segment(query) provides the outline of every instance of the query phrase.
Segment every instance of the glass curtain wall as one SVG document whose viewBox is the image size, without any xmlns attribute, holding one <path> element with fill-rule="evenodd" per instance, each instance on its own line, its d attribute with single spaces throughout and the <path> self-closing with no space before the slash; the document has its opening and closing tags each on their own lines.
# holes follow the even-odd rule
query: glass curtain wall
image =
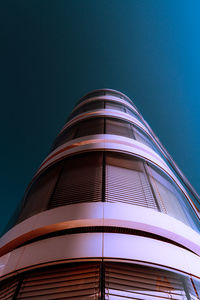
<svg viewBox="0 0 200 300">
<path fill-rule="evenodd" d="M 167 214 L 181 221 L 196 230 L 198 230 L 198 221 L 184 194 L 180 190 L 170 177 L 157 167 L 142 159 L 115 152 L 108 152 L 92 152 L 78 155 L 67 158 L 53 166 L 41 175 L 33 184 L 25 196 L 17 222 L 21 221 L 28 217 L 44 210 L 75 203 L 88 202 L 111 202 L 128 204 L 150 208 L 162 213 Z M 36 202 L 34 198 L 42 200 Z"/>
<path fill-rule="evenodd" d="M 182 275 L 157 268 L 127 264 L 103 263 L 97 263 L 86 263 L 72 264 L 34 271 L 28 272 L 20 277 L 16 276 L 14 279 L 5 281 L 0 288 L 0 299 L 16 299 L 20 300 L 25 299 L 81 299 L 85 300 L 94 299 L 105 299 L 120 300 L 128 299 L 155 300 L 157 299 L 198 300 L 200 296 L 199 290 L 200 282 L 194 278 Z M 105 282 L 101 285 L 102 280 Z"/>
</svg>

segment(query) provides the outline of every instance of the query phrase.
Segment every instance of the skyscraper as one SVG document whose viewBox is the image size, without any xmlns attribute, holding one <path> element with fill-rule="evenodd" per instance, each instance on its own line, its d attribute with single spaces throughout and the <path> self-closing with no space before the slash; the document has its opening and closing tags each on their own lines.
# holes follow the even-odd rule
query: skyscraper
<svg viewBox="0 0 200 300">
<path fill-rule="evenodd" d="M 126 95 L 114 90 L 104 89 L 91 92 L 79 101 L 70 115 L 67 122 L 55 140 L 49 154 L 39 168 L 28 187 L 21 205 L 5 234 L 1 238 L 0 260 L 1 276 L 0 299 L 200 299 L 200 246 L 198 196 L 134 105 Z"/>
</svg>

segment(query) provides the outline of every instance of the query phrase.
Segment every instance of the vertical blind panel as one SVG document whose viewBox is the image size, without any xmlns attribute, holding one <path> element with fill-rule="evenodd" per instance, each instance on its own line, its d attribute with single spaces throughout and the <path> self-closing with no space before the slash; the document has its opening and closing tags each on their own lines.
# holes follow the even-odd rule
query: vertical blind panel
<svg viewBox="0 0 200 300">
<path fill-rule="evenodd" d="M 92 264 L 81 265 L 70 267 L 60 268 L 52 269 L 54 270 L 49 269 L 45 271 L 37 271 L 35 274 L 27 275 L 24 279 L 19 293 L 17 299 L 58 299 L 92 299 L 97 300 L 99 293 L 99 284 L 100 280 L 99 269 L 99 264 Z"/>
<path fill-rule="evenodd" d="M 167 180 L 164 176 L 165 175 L 162 176 L 152 168 L 149 167 L 150 180 L 151 180 L 154 191 L 157 199 L 163 212 L 168 214 L 173 217 L 174 217 L 183 222 L 187 225 L 189 225 L 189 221 L 187 217 L 177 196 L 177 192 L 170 181 Z"/>
<path fill-rule="evenodd" d="M 48 208 L 48 204 L 58 176 L 60 172 L 61 166 L 62 165 L 58 164 L 57 165 L 50 168 L 36 180 L 36 181 L 31 187 L 26 197 L 24 202 L 24 206 L 22 209 L 18 222 L 21 222 L 22 220 L 42 211 L 47 209 Z"/>
<path fill-rule="evenodd" d="M 183 284 L 179 276 L 175 274 L 160 270 L 149 268 L 136 266 L 107 264 L 106 266 L 105 283 L 105 287 L 106 299 L 175 299 L 180 300 L 187 299 Z"/>
<path fill-rule="evenodd" d="M 111 202 L 121 202 L 151 208 L 157 210 L 157 206 L 153 197 L 149 183 L 143 168 L 142 162 L 133 159 L 129 159 L 121 156 L 117 156 L 113 154 L 107 154 L 106 159 L 106 186 L 105 191 L 106 201 Z"/>
<path fill-rule="evenodd" d="M 17 287 L 18 281 L 19 280 L 15 279 L 6 283 L 0 284 L 0 299 L 3 300 L 12 300 Z"/>
<path fill-rule="evenodd" d="M 102 195 L 102 153 L 96 152 L 76 156 L 66 159 L 64 166 L 53 193 L 49 204 L 49 208 L 51 208 L 63 205 L 85 202 L 101 201 Z"/>
</svg>

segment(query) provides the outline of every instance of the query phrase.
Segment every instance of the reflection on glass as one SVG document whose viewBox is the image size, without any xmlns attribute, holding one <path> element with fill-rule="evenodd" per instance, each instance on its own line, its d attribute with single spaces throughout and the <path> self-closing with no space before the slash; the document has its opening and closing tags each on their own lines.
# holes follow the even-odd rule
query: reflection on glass
<svg viewBox="0 0 200 300">
<path fill-rule="evenodd" d="M 167 176 L 156 168 L 152 166 L 148 167 L 148 171 L 151 183 L 157 200 L 161 209 L 161 211 L 169 215 L 178 219 L 183 222 L 187 225 L 189 225 L 197 231 L 197 225 L 195 223 L 196 218 L 186 198 L 183 193 L 179 190 L 174 182 Z"/>
</svg>

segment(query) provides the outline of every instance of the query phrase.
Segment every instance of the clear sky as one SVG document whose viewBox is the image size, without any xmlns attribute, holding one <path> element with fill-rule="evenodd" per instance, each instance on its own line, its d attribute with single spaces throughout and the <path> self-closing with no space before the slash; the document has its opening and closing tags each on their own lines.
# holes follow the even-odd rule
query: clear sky
<svg viewBox="0 0 200 300">
<path fill-rule="evenodd" d="M 200 194 L 200 131 L 199 117 L 200 113 L 200 1 L 168 0 L 54 0 L 21 0 L 11 1 L 7 0 L 0 3 L 0 19 L 1 37 L 0 56 L 1 136 L 1 166 L 0 170 L 1 182 L 0 190 L 1 194 L 1 217 L 0 230 L 4 228 L 8 220 L 22 197 L 27 185 L 47 153 L 53 140 L 65 122 L 76 101 L 87 92 L 99 88 L 110 88 L 122 91 L 132 99 L 163 144 L 196 189 Z"/>
</svg>

